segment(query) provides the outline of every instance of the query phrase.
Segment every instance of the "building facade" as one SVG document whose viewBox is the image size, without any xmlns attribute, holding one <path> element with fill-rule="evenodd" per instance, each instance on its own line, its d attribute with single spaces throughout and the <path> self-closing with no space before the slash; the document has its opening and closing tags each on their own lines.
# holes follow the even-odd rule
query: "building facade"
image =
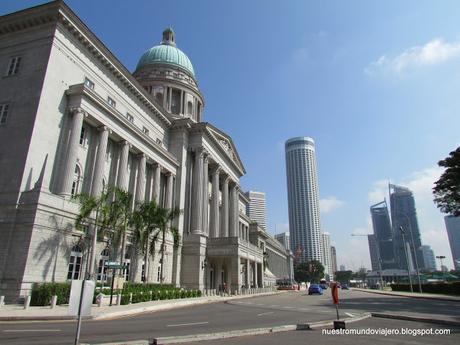
<svg viewBox="0 0 460 345">
<path fill-rule="evenodd" d="M 134 248 L 133 236 L 127 235 L 128 247 L 122 262 L 130 269 L 125 269 L 125 278 L 134 281 L 163 282 L 194 289 L 226 289 L 233 292 L 250 287 L 264 286 L 264 251 L 273 244 L 250 235 L 251 218 L 245 213 L 248 201 L 240 190 L 240 179 L 246 172 L 231 137 L 203 120 L 204 98 L 199 89 L 194 69 L 188 57 L 177 48 L 173 29 L 164 30 L 161 43 L 149 49 L 142 55 L 134 72 L 130 73 L 64 2 L 56 1 L 0 17 L 0 67 L 4 74 L 0 81 L 0 164 L 4 168 L 0 178 L 0 293 L 10 301 L 29 293 L 33 282 L 60 282 L 82 277 L 85 270 L 103 280 L 105 262 L 113 257 L 109 239 L 103 236 L 96 244 L 95 229 L 91 220 L 85 229 L 77 229 L 74 223 L 80 208 L 72 197 L 83 192 L 97 198 L 108 187 L 116 186 L 133 194 L 134 204 L 153 201 L 166 208 L 177 208 L 183 211 L 173 223 L 181 235 L 176 246 L 171 235 L 167 235 L 164 249 L 155 243 L 155 255 L 149 255 L 146 262 Z M 289 252 L 281 249 L 274 243 L 274 257 L 288 265 Z M 87 241 L 95 241 L 95 257 L 88 259 Z M 164 260 L 160 261 L 160 248 L 165 250 Z"/>
<path fill-rule="evenodd" d="M 317 260 L 324 264 L 320 221 L 319 198 L 315 152 L 315 145 L 313 139 L 308 137 L 296 137 L 286 141 L 285 146 L 288 200 L 290 237 L 292 251 L 298 256 L 299 262 L 305 262 L 313 260 Z"/>
<path fill-rule="evenodd" d="M 425 270 L 428 271 L 436 271 L 436 262 L 434 253 L 430 246 L 426 245 L 422 245 L 421 248 L 424 260 L 425 266 Z"/>
<path fill-rule="evenodd" d="M 331 246 L 331 251 L 332 269 L 332 274 L 335 275 L 335 274 L 338 270 L 337 261 L 337 257 L 336 250 L 335 246 Z"/>
<path fill-rule="evenodd" d="M 248 209 L 247 211 L 250 218 L 259 224 L 259 226 L 265 230 L 267 229 L 266 202 L 265 193 L 256 191 L 249 191 L 245 193 L 249 201 Z"/>
<path fill-rule="evenodd" d="M 333 274 L 332 263 L 332 254 L 330 242 L 331 242 L 330 238 L 330 234 L 326 232 L 321 233 L 322 239 L 323 261 L 325 276 L 330 279 L 331 278 Z"/>
<path fill-rule="evenodd" d="M 285 232 L 283 233 L 277 234 L 274 236 L 276 240 L 282 244 L 286 249 L 290 250 L 290 237 L 289 232 Z"/>
<path fill-rule="evenodd" d="M 460 270 L 460 217 L 456 217 L 449 215 L 444 218 L 450 246 L 454 266 L 455 270 Z"/>
<path fill-rule="evenodd" d="M 378 246 L 375 234 L 371 234 L 367 236 L 368 238 L 368 243 L 370 256 L 371 262 L 371 267 L 373 271 L 377 271 L 380 270 L 379 255 L 378 250 Z"/>
<path fill-rule="evenodd" d="M 407 266 L 415 268 L 418 264 L 419 269 L 425 268 L 421 246 L 422 246 L 415 204 L 415 200 L 412 193 L 408 188 L 391 184 L 389 185 L 390 193 L 391 217 L 393 233 L 393 243 L 397 268 L 402 269 L 407 269 Z M 409 254 L 409 263 L 407 263 L 405 249 Z M 402 228 L 404 232 L 404 241 L 401 229 Z"/>
<path fill-rule="evenodd" d="M 396 267 L 393 240 L 393 233 L 390 218 L 386 201 L 383 201 L 370 207 L 371 216 L 376 245 L 377 246 L 375 255 L 380 262 L 381 269 L 391 269 Z M 372 253 L 371 255 L 371 262 L 372 260 Z"/>
</svg>

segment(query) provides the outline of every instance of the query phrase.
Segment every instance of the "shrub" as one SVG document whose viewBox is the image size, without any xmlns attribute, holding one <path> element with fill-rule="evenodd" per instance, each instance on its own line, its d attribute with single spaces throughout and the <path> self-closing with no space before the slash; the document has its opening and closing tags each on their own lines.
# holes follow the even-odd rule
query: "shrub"
<svg viewBox="0 0 460 345">
<path fill-rule="evenodd" d="M 32 288 L 31 305 L 34 306 L 45 306 L 50 304 L 51 299 L 53 295 L 57 295 L 57 304 L 68 304 L 69 301 L 71 284 L 66 282 L 67 283 L 35 283 Z"/>
<path fill-rule="evenodd" d="M 130 296 L 129 294 L 122 294 L 121 299 L 121 305 L 125 305 L 129 304 Z"/>
<path fill-rule="evenodd" d="M 422 288 L 423 292 L 428 293 L 439 294 L 460 295 L 460 282 L 437 282 L 435 283 L 426 283 L 422 284 Z M 410 291 L 410 284 L 391 284 L 392 291 Z M 414 292 L 418 292 L 419 290 L 417 283 L 412 283 Z"/>
</svg>

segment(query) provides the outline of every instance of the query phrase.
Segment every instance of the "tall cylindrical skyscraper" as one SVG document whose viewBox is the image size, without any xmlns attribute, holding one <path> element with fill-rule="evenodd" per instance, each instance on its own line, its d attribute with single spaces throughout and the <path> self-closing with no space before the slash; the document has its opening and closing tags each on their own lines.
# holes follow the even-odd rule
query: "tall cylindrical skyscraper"
<svg viewBox="0 0 460 345">
<path fill-rule="evenodd" d="M 319 196 L 315 152 L 315 148 L 314 139 L 307 137 L 296 137 L 285 141 L 288 200 L 289 216 L 289 222 L 291 249 L 297 257 L 300 262 L 304 262 L 312 260 L 317 260 L 324 263 L 322 249 L 322 241 L 320 223 Z"/>
</svg>

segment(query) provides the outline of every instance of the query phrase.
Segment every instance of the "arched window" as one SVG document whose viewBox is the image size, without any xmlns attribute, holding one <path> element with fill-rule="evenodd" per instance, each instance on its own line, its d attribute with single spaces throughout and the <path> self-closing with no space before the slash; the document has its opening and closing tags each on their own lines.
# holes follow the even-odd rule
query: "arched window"
<svg viewBox="0 0 460 345">
<path fill-rule="evenodd" d="M 72 184 L 71 195 L 74 196 L 80 193 L 82 177 L 81 174 L 81 170 L 77 163 L 77 165 L 75 167 L 73 183 Z"/>
<path fill-rule="evenodd" d="M 81 246 L 76 245 L 72 247 L 69 262 L 67 279 L 79 279 L 81 273 L 82 255 L 82 251 L 80 247 Z"/>
<path fill-rule="evenodd" d="M 98 268 L 98 271 L 97 280 L 105 282 L 107 279 L 107 268 L 106 264 L 108 260 L 109 262 L 109 250 L 106 248 L 101 252 L 100 257 Z"/>
</svg>

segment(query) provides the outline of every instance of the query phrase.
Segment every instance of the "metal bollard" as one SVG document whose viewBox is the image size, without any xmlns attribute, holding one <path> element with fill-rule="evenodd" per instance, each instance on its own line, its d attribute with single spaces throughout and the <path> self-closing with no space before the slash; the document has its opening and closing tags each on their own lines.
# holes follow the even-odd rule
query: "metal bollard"
<svg viewBox="0 0 460 345">
<path fill-rule="evenodd" d="M 32 296 L 26 296 L 24 302 L 24 309 L 28 309 L 30 305 L 31 297 Z"/>
<path fill-rule="evenodd" d="M 51 299 L 51 306 L 50 304 L 51 309 L 54 309 L 56 307 L 57 301 L 57 295 L 53 295 Z"/>
</svg>

